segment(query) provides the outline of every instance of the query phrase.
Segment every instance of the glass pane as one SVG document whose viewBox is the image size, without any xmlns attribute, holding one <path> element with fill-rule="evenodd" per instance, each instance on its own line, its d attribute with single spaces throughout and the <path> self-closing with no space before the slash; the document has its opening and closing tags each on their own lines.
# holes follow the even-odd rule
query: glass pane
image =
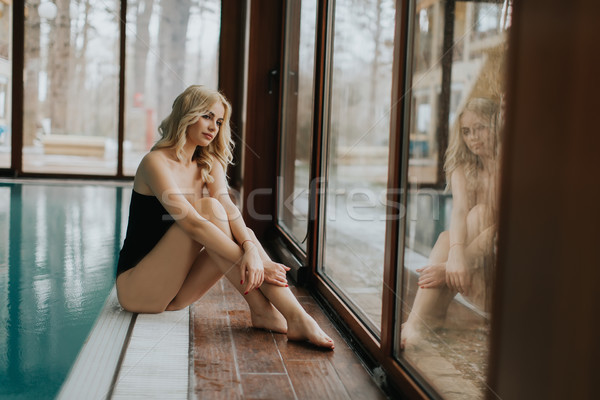
<svg viewBox="0 0 600 400">
<path fill-rule="evenodd" d="M 221 4 L 221 0 L 205 0 L 198 2 L 191 2 L 187 0 L 172 0 L 167 2 L 156 0 L 129 0 L 128 4 L 127 25 L 126 33 L 127 39 L 125 118 L 124 167 L 124 175 L 134 175 L 141 159 L 158 139 L 157 125 L 170 113 L 173 100 L 190 84 L 201 84 L 216 88 L 218 83 L 218 57 Z"/>
<path fill-rule="evenodd" d="M 9 168 L 11 163 L 11 144 L 10 140 L 11 118 L 11 100 L 12 92 L 11 88 L 12 76 L 12 2 L 0 2 L 0 168 Z"/>
<path fill-rule="evenodd" d="M 340 294 L 371 328 L 376 334 L 380 334 L 386 216 L 385 201 L 388 173 L 388 147 L 390 131 L 390 108 L 394 35 L 395 2 L 378 0 L 358 2 L 347 0 L 336 1 L 334 17 L 333 60 L 330 83 L 330 118 L 328 122 L 327 185 L 324 221 L 325 227 L 325 243 L 323 267 L 320 272 L 335 286 Z"/>
<path fill-rule="evenodd" d="M 302 2 L 294 1 L 287 1 L 286 35 L 284 79 L 281 173 L 278 197 L 279 209 L 278 221 L 294 238 L 301 247 L 306 250 L 307 223 L 308 217 L 311 146 L 313 122 L 313 99 L 317 0 L 303 0 Z"/>
<path fill-rule="evenodd" d="M 504 65 L 511 8 L 509 2 L 418 1 L 414 15 L 413 74 L 409 82 L 412 92 L 408 111 L 410 115 L 406 230 L 404 241 L 404 263 L 397 292 L 402 294 L 397 306 L 398 313 L 396 335 L 396 355 L 429 385 L 445 398 L 466 399 L 484 398 L 487 394 L 486 377 L 490 323 L 490 308 L 491 290 L 495 269 L 496 221 L 502 127 Z"/>
<path fill-rule="evenodd" d="M 25 26 L 25 49 L 23 139 L 23 170 L 29 172 L 99 174 L 112 175 L 116 173 L 119 67 L 119 0 L 97 2 L 69 0 L 51 2 L 47 0 L 32 0 L 27 2 Z"/>
</svg>

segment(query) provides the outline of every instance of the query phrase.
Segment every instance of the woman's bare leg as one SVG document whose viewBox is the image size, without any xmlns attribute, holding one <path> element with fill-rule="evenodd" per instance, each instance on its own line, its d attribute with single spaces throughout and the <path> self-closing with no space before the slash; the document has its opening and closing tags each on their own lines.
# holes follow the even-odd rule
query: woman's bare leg
<svg viewBox="0 0 600 400">
<path fill-rule="evenodd" d="M 202 297 L 211 287 L 223 277 L 223 273 L 214 263 L 204 248 L 199 254 L 191 268 L 177 295 L 170 302 L 165 311 L 172 311 L 182 309 L 186 307 Z"/>
<path fill-rule="evenodd" d="M 250 308 L 253 326 L 273 330 L 282 333 L 286 332 L 289 340 L 307 340 L 320 347 L 333 348 L 334 343 L 322 330 L 314 320 L 302 307 L 289 288 L 267 283 L 263 283 L 259 290 L 254 290 L 244 296 Z M 239 292 L 243 293 L 245 288 L 240 282 L 238 269 L 232 267 L 231 263 L 216 254 L 209 253 L 212 259 Z M 230 237 L 232 236 L 224 210 L 219 209 L 219 204 L 215 204 L 214 213 L 216 217 L 214 223 Z M 263 260 L 270 258 L 252 231 L 249 230 L 250 235 Z"/>
<path fill-rule="evenodd" d="M 287 333 L 289 340 L 307 340 L 316 345 L 322 347 L 333 348 L 333 342 L 321 329 L 311 316 L 306 313 L 289 288 L 264 283 L 259 289 L 253 291 L 243 296 L 250 308 L 253 327 L 272 330 L 277 332 Z M 245 288 L 240 281 L 239 269 L 233 264 L 211 251 L 203 250 L 209 255 L 213 265 L 227 278 L 240 294 L 244 293 Z M 187 288 L 206 287 L 206 276 L 210 274 L 204 269 L 197 269 L 193 267 L 174 303 L 187 292 Z M 201 214 L 212 222 L 231 238 L 232 236 L 230 228 L 223 210 L 219 209 L 219 204 L 213 204 L 214 209 L 208 212 L 204 209 L 200 209 Z M 270 258 L 252 231 L 249 232 L 263 260 Z M 193 297 L 204 294 L 203 290 L 194 292 L 191 288 L 189 292 L 194 294 L 188 297 L 178 305 L 172 307 L 179 307 L 195 300 Z"/>
<path fill-rule="evenodd" d="M 401 332 L 401 348 L 405 348 L 406 345 L 417 342 L 422 336 L 424 332 L 431 331 L 439 327 L 443 324 L 445 317 L 447 308 L 455 293 L 445 285 L 441 287 L 422 289 L 418 287 L 412 309 L 406 322 L 402 325 Z M 442 232 L 438 238 L 430 254 L 429 260 L 430 264 L 436 264 L 446 262 L 448 257 L 449 245 L 449 237 L 448 232 Z"/>
<path fill-rule="evenodd" d="M 224 275 L 242 295 L 243 287 L 240 283 L 240 278 L 238 265 L 224 259 L 213 252 L 203 249 L 195 261 L 175 298 L 171 301 L 166 310 L 176 310 L 186 307 L 199 299 Z M 259 291 L 253 291 L 244 297 L 250 308 L 253 326 L 259 328 L 267 329 L 282 333 L 287 333 L 287 324 L 284 318 Z M 201 216 L 209 220 L 231 238 L 232 235 L 225 211 L 217 201 L 211 198 L 205 198 L 196 202 L 195 206 Z"/>
<path fill-rule="evenodd" d="M 314 344 L 322 347 L 333 348 L 333 341 L 325 334 L 314 320 L 303 308 L 291 291 L 291 290 L 285 287 L 264 283 L 259 289 L 285 318 L 288 325 L 288 330 L 287 335 L 289 340 L 307 340 Z M 271 260 L 252 230 L 248 229 L 249 233 L 263 260 Z"/>
<path fill-rule="evenodd" d="M 467 218 L 467 240 L 469 244 L 465 249 L 465 255 L 470 264 L 472 269 L 471 286 L 468 292 L 463 295 L 469 302 L 482 310 L 487 311 L 486 299 L 489 298 L 489 283 L 486 279 L 486 268 L 489 268 L 488 263 L 493 252 L 493 239 L 496 232 L 495 222 L 495 217 L 490 208 L 484 205 L 480 204 L 474 207 L 470 212 Z"/>
<path fill-rule="evenodd" d="M 125 307 L 138 312 L 160 312 L 165 309 L 180 309 L 190 304 L 201 296 L 224 274 L 240 294 L 246 289 L 240 282 L 239 267 L 207 249 L 200 252 L 201 247 L 187 236 L 176 224 L 167 233 L 147 257 L 134 268 L 122 274 L 119 278 L 123 298 L 122 303 L 135 302 L 135 306 Z M 318 346 L 333 348 L 333 342 L 304 310 L 289 289 L 264 283 L 259 290 L 254 290 L 243 296 L 249 306 L 254 326 L 288 334 L 290 340 L 308 340 Z M 221 214 L 226 212 L 211 200 L 200 202 L 196 207 L 201 215 L 212 222 L 231 238 L 232 236 L 227 219 Z M 158 297 L 162 300 L 148 305 L 148 299 Z M 164 268 L 174 263 L 178 267 Z M 165 286 L 169 290 L 159 290 Z M 164 298 L 169 298 L 169 302 L 164 302 Z M 170 298 L 168 293 L 174 293 Z M 133 280 L 130 275 L 135 275 Z"/>
<path fill-rule="evenodd" d="M 334 343 L 322 330 L 314 320 L 302 307 L 289 288 L 263 283 L 259 289 L 252 291 L 244 296 L 250 307 L 253 326 L 272 330 L 283 333 L 287 332 L 288 340 L 306 340 L 320 347 L 333 348 Z M 238 269 L 231 268 L 231 264 L 216 254 L 211 254 L 212 258 L 220 267 L 233 285 L 242 294 L 244 290 L 244 286 L 240 284 Z M 261 258 L 268 256 L 255 236 L 251 231 L 251 236 L 261 254 Z M 223 231 L 230 235 L 230 231 Z"/>
<path fill-rule="evenodd" d="M 430 331 L 440 327 L 444 322 L 448 306 L 457 293 L 444 286 L 437 288 L 418 288 L 412 309 L 407 320 L 402 327 L 401 338 L 401 348 L 420 339 L 424 331 Z M 487 242 L 487 237 L 491 238 L 491 232 L 489 226 L 493 222 L 491 213 L 488 207 L 481 205 L 476 205 L 469 212 L 467 216 L 467 240 L 466 255 L 470 262 L 478 262 L 474 258 L 486 249 L 481 247 Z M 436 242 L 429 258 L 430 265 L 447 262 L 449 248 L 449 237 L 448 232 L 443 232 Z M 480 294 L 479 279 L 472 279 L 476 286 L 471 290 Z"/>
<path fill-rule="evenodd" d="M 183 308 L 194 302 L 204 294 L 223 276 L 223 272 L 215 263 L 207 252 L 203 250 L 203 246 L 192 239 L 175 223 L 145 258 L 135 267 L 121 274 L 117 279 L 117 291 L 121 305 L 129 311 L 147 313 L 159 313 L 166 310 L 175 310 Z M 223 222 L 222 216 L 214 214 L 220 212 L 213 199 L 199 200 L 195 205 L 201 215 L 210 220 L 230 235 L 228 224 Z M 220 210 L 224 213 L 221 206 Z"/>
<path fill-rule="evenodd" d="M 174 224 L 165 234 L 157 244 L 135 267 L 124 272 L 118 276 L 116 282 L 117 292 L 120 304 L 128 311 L 142 313 L 158 313 L 163 312 L 171 301 L 178 293 L 202 247 L 197 243 L 190 239 L 183 230 Z"/>
</svg>

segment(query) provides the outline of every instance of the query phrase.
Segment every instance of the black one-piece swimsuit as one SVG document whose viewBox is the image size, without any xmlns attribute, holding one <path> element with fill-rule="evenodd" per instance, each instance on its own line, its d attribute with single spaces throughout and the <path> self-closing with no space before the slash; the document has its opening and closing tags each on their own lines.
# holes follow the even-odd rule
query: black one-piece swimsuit
<svg viewBox="0 0 600 400">
<path fill-rule="evenodd" d="M 136 266 L 156 245 L 174 222 L 173 218 L 169 214 L 157 198 L 152 195 L 142 195 L 133 190 L 130 204 L 128 224 L 126 235 L 122 249 L 121 249 L 117 266 L 117 276 L 126 271 Z"/>
</svg>

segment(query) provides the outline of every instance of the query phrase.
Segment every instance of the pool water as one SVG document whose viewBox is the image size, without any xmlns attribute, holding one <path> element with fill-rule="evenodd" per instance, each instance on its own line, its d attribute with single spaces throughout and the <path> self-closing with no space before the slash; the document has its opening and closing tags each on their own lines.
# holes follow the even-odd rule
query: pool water
<svg viewBox="0 0 600 400">
<path fill-rule="evenodd" d="M 56 396 L 92 327 L 113 284 L 118 254 L 126 229 L 128 207 L 131 191 L 130 187 L 63 184 L 0 183 L 0 399 L 50 399 Z"/>
</svg>

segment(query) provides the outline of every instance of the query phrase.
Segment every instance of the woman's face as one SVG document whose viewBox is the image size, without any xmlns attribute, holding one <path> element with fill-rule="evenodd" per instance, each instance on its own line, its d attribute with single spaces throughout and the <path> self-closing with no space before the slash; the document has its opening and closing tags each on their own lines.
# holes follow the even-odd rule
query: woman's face
<svg viewBox="0 0 600 400">
<path fill-rule="evenodd" d="M 481 157 L 492 157 L 494 153 L 493 135 L 489 125 L 489 121 L 483 119 L 473 112 L 465 109 L 460 120 L 460 133 L 463 140 L 470 151 L 474 154 Z"/>
<path fill-rule="evenodd" d="M 214 139 L 217 135 L 224 120 L 224 107 L 221 102 L 217 101 L 204 113 L 200 117 L 197 122 L 191 125 L 187 129 L 187 138 L 199 146 L 208 146 Z"/>
</svg>

